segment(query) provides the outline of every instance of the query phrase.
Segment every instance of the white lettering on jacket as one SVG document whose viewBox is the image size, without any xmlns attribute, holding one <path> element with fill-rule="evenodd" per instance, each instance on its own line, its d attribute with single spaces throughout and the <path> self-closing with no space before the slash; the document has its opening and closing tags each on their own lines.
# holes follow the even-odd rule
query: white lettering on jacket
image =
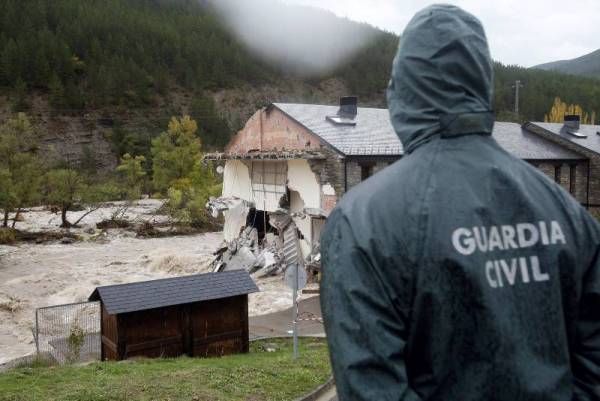
<svg viewBox="0 0 600 401">
<path fill-rule="evenodd" d="M 531 256 L 527 258 L 523 257 L 516 258 L 487 261 L 485 265 L 485 273 L 488 284 L 493 288 L 498 288 L 508 286 L 513 286 L 519 282 L 525 283 L 536 282 L 541 282 L 550 280 L 549 274 L 541 270 L 539 259 L 537 256 Z"/>
<path fill-rule="evenodd" d="M 532 247 L 538 244 L 547 245 L 566 244 L 565 236 L 560 225 L 557 221 L 551 221 L 549 225 L 545 222 L 541 221 L 536 224 L 530 223 L 520 223 L 513 226 L 511 225 L 493 226 L 487 227 L 457 228 L 452 235 L 452 243 L 457 252 L 463 255 L 470 255 L 477 251 L 484 253 L 491 252 L 498 250 L 522 249 Z"/>
<path fill-rule="evenodd" d="M 469 256 L 478 251 L 482 253 L 532 248 L 540 244 L 544 246 L 566 244 L 566 238 L 558 221 L 545 222 L 541 221 L 537 223 L 521 223 L 514 225 L 507 225 L 483 227 L 483 226 L 468 228 L 462 227 L 454 230 L 451 240 L 456 251 L 462 255 Z M 523 257 L 523 256 L 506 259 L 487 260 L 484 266 L 485 279 L 490 286 L 495 289 L 513 286 L 517 283 L 531 283 L 549 281 L 551 275 L 542 268 L 538 255 Z"/>
</svg>

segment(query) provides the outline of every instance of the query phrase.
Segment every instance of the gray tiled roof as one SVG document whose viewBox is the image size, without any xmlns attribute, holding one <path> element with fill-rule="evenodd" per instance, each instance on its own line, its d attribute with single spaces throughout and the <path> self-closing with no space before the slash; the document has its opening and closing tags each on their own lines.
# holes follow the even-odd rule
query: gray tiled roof
<svg viewBox="0 0 600 401">
<path fill-rule="evenodd" d="M 225 298 L 257 292 L 259 289 L 245 270 L 234 270 L 223 272 L 202 274 L 117 285 L 98 287 L 89 297 L 89 301 L 101 300 L 109 314 L 117 314 L 191 303 Z"/>
<path fill-rule="evenodd" d="M 403 147 L 391 124 L 387 109 L 363 108 L 358 108 L 357 122 L 356 126 L 348 126 L 336 125 L 326 120 L 326 116 L 336 114 L 339 107 L 307 104 L 296 104 L 274 103 L 273 105 L 321 138 L 327 143 L 344 155 L 353 156 L 378 156 L 391 155 L 398 156 L 403 154 Z M 515 123 L 496 122 L 493 133 L 494 138 L 508 151 L 517 157 L 529 160 L 567 159 L 582 159 L 583 157 L 560 146 L 522 129 L 520 125 Z"/>
<path fill-rule="evenodd" d="M 494 139 L 506 150 L 515 156 L 522 159 L 529 160 L 551 160 L 555 159 L 566 160 L 572 160 L 585 159 L 585 157 L 541 137 L 524 129 L 518 123 L 496 122 L 494 126 L 493 135 Z"/>
<path fill-rule="evenodd" d="M 335 115 L 340 106 L 329 106 L 305 104 L 291 104 L 275 103 L 274 106 L 278 108 L 293 119 L 304 126 L 340 152 L 346 155 L 399 155 L 403 154 L 402 144 L 393 129 L 389 120 L 389 115 L 387 109 L 363 108 L 358 108 L 357 126 L 348 126 L 336 125 L 326 120 L 326 116 Z"/>
<path fill-rule="evenodd" d="M 600 125 L 580 125 L 579 133 L 587 135 L 587 138 L 579 138 L 567 133 L 563 123 L 554 123 L 532 122 L 530 124 L 543 129 L 552 134 L 556 135 L 596 153 L 600 153 Z"/>
</svg>

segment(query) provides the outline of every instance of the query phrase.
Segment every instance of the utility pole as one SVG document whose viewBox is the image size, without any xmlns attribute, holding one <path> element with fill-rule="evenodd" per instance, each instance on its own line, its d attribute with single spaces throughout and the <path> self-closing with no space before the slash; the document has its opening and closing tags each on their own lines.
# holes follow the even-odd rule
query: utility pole
<svg viewBox="0 0 600 401">
<path fill-rule="evenodd" d="M 515 83 L 516 84 L 512 86 L 515 90 L 515 112 L 518 116 L 519 112 L 519 91 L 523 86 L 520 80 L 516 80 Z"/>
<path fill-rule="evenodd" d="M 299 284 L 298 286 L 298 263 L 293 265 L 294 273 L 293 298 L 293 323 L 292 321 L 293 327 L 293 358 L 296 359 L 298 358 L 298 330 L 297 326 L 298 320 L 298 301 L 297 296 Z"/>
<path fill-rule="evenodd" d="M 297 263 L 288 264 L 284 278 L 287 286 L 291 288 L 293 292 L 292 295 L 293 300 L 292 307 L 292 330 L 287 332 L 293 336 L 293 358 L 297 359 L 299 354 L 298 345 L 298 323 L 299 319 L 298 296 L 298 291 L 302 289 L 306 286 L 307 280 L 306 270 Z"/>
</svg>

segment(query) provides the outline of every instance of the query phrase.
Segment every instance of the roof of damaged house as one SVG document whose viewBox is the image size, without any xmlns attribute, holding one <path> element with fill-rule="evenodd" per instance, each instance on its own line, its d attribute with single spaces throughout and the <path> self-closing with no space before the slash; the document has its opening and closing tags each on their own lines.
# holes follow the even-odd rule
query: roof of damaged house
<svg viewBox="0 0 600 401">
<path fill-rule="evenodd" d="M 228 272 L 202 274 L 132 283 L 97 287 L 89 297 L 90 301 L 101 300 L 109 314 L 118 314 L 184 304 L 225 298 L 253 293 L 260 291 L 246 270 L 233 270 Z"/>
<path fill-rule="evenodd" d="M 577 135 L 571 134 L 566 126 L 562 123 L 531 122 L 524 125 L 529 130 L 542 129 L 547 133 L 563 139 L 596 153 L 600 153 L 600 125 L 587 125 L 581 124 L 577 131 Z"/>
<path fill-rule="evenodd" d="M 282 160 L 305 159 L 325 159 L 326 157 L 323 153 L 312 150 L 283 150 L 279 151 L 252 151 L 243 153 L 223 152 L 206 153 L 203 158 L 205 160 L 237 160 L 235 159 L 244 160 Z"/>
<path fill-rule="evenodd" d="M 340 106 L 329 106 L 306 104 L 293 104 L 276 103 L 272 104 L 291 118 L 311 131 L 342 154 L 349 155 L 403 155 L 403 149 L 402 144 L 390 124 L 388 111 L 384 109 L 366 108 L 358 108 L 358 112 L 355 126 L 343 125 L 337 125 L 327 120 L 326 117 L 336 115 Z"/>
<path fill-rule="evenodd" d="M 402 145 L 391 124 L 388 109 L 364 108 L 359 108 L 354 125 L 335 124 L 325 117 L 334 115 L 338 112 L 339 106 L 333 106 L 302 104 L 273 103 L 273 106 L 279 109 L 288 116 L 318 136 L 325 142 L 342 154 L 349 156 L 401 156 L 404 152 Z M 553 159 L 572 160 L 583 159 L 584 157 L 563 147 L 526 130 L 516 123 L 496 122 L 493 131 L 493 136 L 502 147 L 517 157 L 528 160 L 546 160 Z"/>
</svg>

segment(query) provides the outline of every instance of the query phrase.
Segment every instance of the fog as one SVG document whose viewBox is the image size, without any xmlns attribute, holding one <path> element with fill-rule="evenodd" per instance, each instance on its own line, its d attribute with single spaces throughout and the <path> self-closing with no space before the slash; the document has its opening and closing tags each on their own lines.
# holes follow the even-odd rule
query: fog
<svg viewBox="0 0 600 401">
<path fill-rule="evenodd" d="M 339 67 L 374 38 L 377 32 L 371 27 L 364 24 L 359 24 L 337 17 L 332 13 L 310 7 L 284 4 L 276 0 L 218 0 L 213 3 L 227 26 L 240 41 L 252 52 L 276 66 L 299 75 L 308 76 L 322 75 Z"/>
</svg>

